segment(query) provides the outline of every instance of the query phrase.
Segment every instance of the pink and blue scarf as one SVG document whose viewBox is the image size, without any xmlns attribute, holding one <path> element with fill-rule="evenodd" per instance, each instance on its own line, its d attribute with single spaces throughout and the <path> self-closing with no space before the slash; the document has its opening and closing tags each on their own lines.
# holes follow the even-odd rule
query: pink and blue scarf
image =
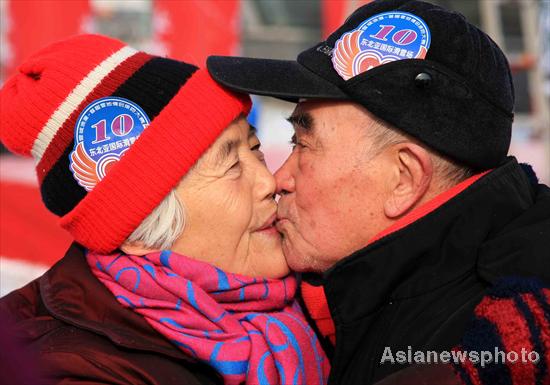
<svg viewBox="0 0 550 385">
<path fill-rule="evenodd" d="M 134 256 L 122 254 L 100 255 L 88 252 L 87 259 L 93 273 L 115 296 L 120 304 L 142 315 L 151 326 L 187 354 L 212 366 L 222 375 L 226 384 L 325 384 L 328 376 L 329 363 L 314 333 L 307 323 L 299 306 L 294 297 L 297 285 L 294 275 L 279 279 L 253 278 L 225 272 L 209 264 L 168 251 L 164 251 L 143 256 Z"/>
</svg>

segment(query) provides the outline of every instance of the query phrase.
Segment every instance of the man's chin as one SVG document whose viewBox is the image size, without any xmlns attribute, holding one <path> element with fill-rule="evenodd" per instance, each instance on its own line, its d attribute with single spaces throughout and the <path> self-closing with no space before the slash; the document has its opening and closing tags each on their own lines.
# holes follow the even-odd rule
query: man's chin
<svg viewBox="0 0 550 385">
<path fill-rule="evenodd" d="M 291 222 L 287 220 L 283 220 L 277 224 L 277 227 L 282 236 L 282 250 L 286 260 L 291 270 L 302 273 L 311 272 L 318 273 L 324 271 L 319 260 L 315 257 L 316 253 L 315 247 L 314 247 L 306 241 L 295 228 Z"/>
<path fill-rule="evenodd" d="M 289 267 L 293 271 L 303 273 L 321 273 L 324 271 L 315 263 L 315 259 L 308 255 L 305 255 L 298 253 L 291 249 L 289 250 L 283 243 L 283 253 Z"/>
</svg>

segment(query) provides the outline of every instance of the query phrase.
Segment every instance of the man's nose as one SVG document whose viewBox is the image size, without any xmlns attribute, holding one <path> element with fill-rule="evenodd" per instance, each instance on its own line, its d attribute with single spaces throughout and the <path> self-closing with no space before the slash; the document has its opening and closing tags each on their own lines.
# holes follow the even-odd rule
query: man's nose
<svg viewBox="0 0 550 385">
<path fill-rule="evenodd" d="M 276 184 L 276 193 L 280 195 L 284 195 L 295 191 L 295 183 L 293 165 L 293 158 L 292 153 L 280 168 L 274 173 Z"/>
</svg>

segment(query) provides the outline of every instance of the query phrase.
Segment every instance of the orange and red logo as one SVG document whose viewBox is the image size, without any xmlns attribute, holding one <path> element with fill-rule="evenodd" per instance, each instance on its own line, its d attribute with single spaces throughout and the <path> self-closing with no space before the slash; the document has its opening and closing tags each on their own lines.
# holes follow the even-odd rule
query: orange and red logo
<svg viewBox="0 0 550 385">
<path fill-rule="evenodd" d="M 333 67 L 345 81 L 377 66 L 398 60 L 411 59 L 424 59 L 429 49 L 431 38 L 429 29 L 426 23 L 419 17 L 410 13 L 396 11 L 378 14 L 366 20 L 355 29 L 346 33 L 336 42 L 332 58 Z"/>
</svg>

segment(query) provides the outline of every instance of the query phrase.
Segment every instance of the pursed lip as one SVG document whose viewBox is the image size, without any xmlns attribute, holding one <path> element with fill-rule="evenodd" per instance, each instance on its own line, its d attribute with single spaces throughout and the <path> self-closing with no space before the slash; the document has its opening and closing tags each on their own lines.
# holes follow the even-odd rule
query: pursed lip
<svg viewBox="0 0 550 385">
<path fill-rule="evenodd" d="M 276 221 L 278 222 L 288 219 L 283 213 L 277 212 Z"/>
<path fill-rule="evenodd" d="M 273 213 L 264 223 L 264 225 L 257 230 L 255 231 L 261 231 L 266 230 L 273 227 L 277 218 L 276 213 Z"/>
<path fill-rule="evenodd" d="M 285 221 L 288 221 L 288 218 L 284 217 L 277 217 L 277 219 L 275 223 L 275 226 L 280 233 L 283 229 L 282 226 Z"/>
</svg>

